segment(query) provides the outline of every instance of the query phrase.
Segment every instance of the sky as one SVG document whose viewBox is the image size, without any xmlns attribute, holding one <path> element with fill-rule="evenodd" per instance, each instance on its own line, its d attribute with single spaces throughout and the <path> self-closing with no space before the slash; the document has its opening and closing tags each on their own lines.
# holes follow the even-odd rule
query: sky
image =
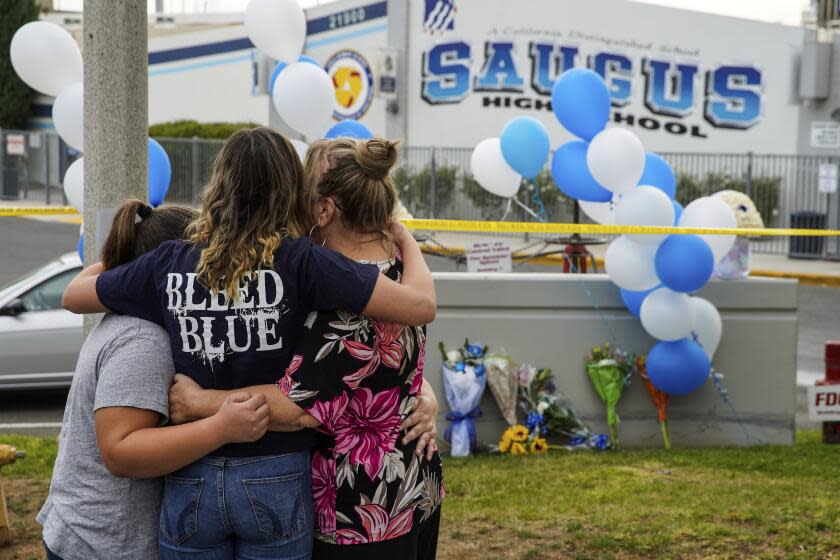
<svg viewBox="0 0 840 560">
<path fill-rule="evenodd" d="M 810 4 L 810 0 L 635 0 L 648 3 L 735 16 L 771 22 L 778 22 L 794 25 L 800 24 L 802 10 Z M 228 12 L 243 11 L 249 0 L 164 0 L 165 11 L 174 13 Z M 57 9 L 79 11 L 83 0 L 54 0 Z M 330 3 L 335 0 L 299 0 L 304 7 Z M 150 11 L 154 11 L 155 1 L 149 0 Z"/>
</svg>

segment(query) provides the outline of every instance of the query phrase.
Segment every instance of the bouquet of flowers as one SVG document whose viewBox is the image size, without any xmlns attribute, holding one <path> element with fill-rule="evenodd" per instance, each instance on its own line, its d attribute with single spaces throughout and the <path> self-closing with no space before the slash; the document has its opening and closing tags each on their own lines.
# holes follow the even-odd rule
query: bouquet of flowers
<svg viewBox="0 0 840 560">
<path fill-rule="evenodd" d="M 607 419 L 610 430 L 610 439 L 612 446 L 617 447 L 619 443 L 617 427 L 619 422 L 617 411 L 617 404 L 620 399 L 631 374 L 636 369 L 635 362 L 635 357 L 618 349 L 612 349 L 608 343 L 599 348 L 594 346 L 586 361 L 586 371 L 596 391 L 607 407 Z"/>
<path fill-rule="evenodd" d="M 561 436 L 569 439 L 579 436 L 587 436 L 591 435 L 589 428 L 579 419 L 571 405 L 562 395 L 557 393 L 551 369 L 547 368 L 538 369 L 529 365 L 524 365 L 519 369 L 520 395 L 520 407 L 526 415 L 526 426 L 531 433 L 536 432 L 543 436 Z"/>
<path fill-rule="evenodd" d="M 540 435 L 538 431 L 530 431 L 529 428 L 520 424 L 516 424 L 507 428 L 500 439 L 499 446 L 500 453 L 509 453 L 513 455 L 538 454 L 542 454 L 547 453 L 549 447 L 546 439 Z"/>
<path fill-rule="evenodd" d="M 667 406 L 669 398 L 668 394 L 657 389 L 651 382 L 646 370 L 646 356 L 639 356 L 636 361 L 637 370 L 644 381 L 648 393 L 657 411 L 665 449 L 671 449 L 671 444 L 667 419 Z"/>
<path fill-rule="evenodd" d="M 439 346 L 443 359 L 443 374 L 445 394 L 450 410 L 445 418 L 450 422 L 444 433 L 445 440 L 451 444 L 451 455 L 460 457 L 469 455 L 476 447 L 475 419 L 482 414 L 479 406 L 487 381 L 484 364 L 484 359 L 488 347 L 477 344 L 471 344 L 467 338 L 463 347 L 447 352 L 442 341 Z"/>
</svg>

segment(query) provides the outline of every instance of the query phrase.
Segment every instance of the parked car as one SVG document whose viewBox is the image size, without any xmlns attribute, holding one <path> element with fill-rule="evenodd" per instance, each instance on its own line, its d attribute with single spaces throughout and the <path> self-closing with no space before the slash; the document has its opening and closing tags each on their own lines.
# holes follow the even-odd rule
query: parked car
<svg viewBox="0 0 840 560">
<path fill-rule="evenodd" d="M 61 306 L 61 299 L 64 289 L 82 267 L 79 257 L 76 253 L 67 253 L 61 257 L 9 284 L 0 289 L 0 391 L 15 389 L 61 388 L 70 386 L 83 339 L 83 317 L 64 310 Z"/>
</svg>

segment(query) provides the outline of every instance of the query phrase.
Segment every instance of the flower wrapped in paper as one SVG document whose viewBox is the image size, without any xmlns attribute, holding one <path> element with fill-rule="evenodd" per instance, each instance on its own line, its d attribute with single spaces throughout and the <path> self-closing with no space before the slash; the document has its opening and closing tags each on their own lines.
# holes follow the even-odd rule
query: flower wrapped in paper
<svg viewBox="0 0 840 560">
<path fill-rule="evenodd" d="M 618 427 L 619 419 L 617 411 L 617 405 L 622 395 L 630 374 L 635 368 L 633 360 L 619 350 L 612 350 L 608 343 L 602 347 L 594 347 L 587 360 L 586 369 L 587 374 L 601 400 L 605 403 L 607 410 L 607 421 L 610 431 L 610 438 L 613 446 L 618 448 Z"/>
<path fill-rule="evenodd" d="M 445 440 L 450 443 L 452 457 L 468 456 L 477 446 L 475 420 L 482 414 L 479 406 L 487 381 L 483 360 L 487 350 L 484 346 L 471 344 L 467 340 L 464 347 L 452 352 L 447 352 L 442 341 L 440 347 L 444 362 L 442 368 L 445 394 L 450 410 L 446 417 L 449 422 L 444 434 Z"/>
</svg>

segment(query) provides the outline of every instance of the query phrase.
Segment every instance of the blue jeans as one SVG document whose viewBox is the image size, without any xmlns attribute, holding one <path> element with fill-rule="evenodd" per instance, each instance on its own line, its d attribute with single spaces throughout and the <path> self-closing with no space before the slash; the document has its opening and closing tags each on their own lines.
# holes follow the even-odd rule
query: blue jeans
<svg viewBox="0 0 840 560">
<path fill-rule="evenodd" d="M 48 546 L 44 542 L 44 546 L 47 560 L 63 560 L 62 558 L 51 551 Z"/>
<path fill-rule="evenodd" d="M 309 451 L 303 451 L 284 455 L 240 458 L 206 457 L 166 477 L 159 532 L 160 558 L 164 560 L 200 559 L 205 560 L 260 560 L 267 559 L 310 560 L 313 542 L 314 518 L 311 488 Z"/>
</svg>

